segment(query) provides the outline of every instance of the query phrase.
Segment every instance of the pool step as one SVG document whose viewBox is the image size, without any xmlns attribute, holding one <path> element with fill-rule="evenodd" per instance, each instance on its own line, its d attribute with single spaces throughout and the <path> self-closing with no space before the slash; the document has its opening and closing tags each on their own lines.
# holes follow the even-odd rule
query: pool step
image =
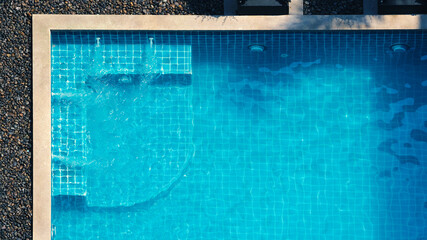
<svg viewBox="0 0 427 240">
<path fill-rule="evenodd" d="M 192 73 L 186 74 L 107 74 L 95 80 L 94 78 L 89 78 L 86 82 L 88 87 L 96 92 L 101 91 L 100 88 L 106 86 L 99 86 L 99 82 L 110 85 L 118 85 L 123 86 L 140 85 L 145 82 L 149 85 L 158 86 L 174 86 L 181 87 L 190 86 L 192 82 Z"/>
<path fill-rule="evenodd" d="M 152 79 L 153 80 L 148 84 L 156 86 L 174 86 L 181 87 L 190 86 L 192 82 L 192 74 L 162 74 Z"/>
<path fill-rule="evenodd" d="M 83 168 L 78 166 L 74 167 L 71 167 L 58 161 L 52 160 L 52 196 L 66 195 L 79 196 L 85 196 L 87 192 L 87 178 L 84 174 Z"/>
</svg>

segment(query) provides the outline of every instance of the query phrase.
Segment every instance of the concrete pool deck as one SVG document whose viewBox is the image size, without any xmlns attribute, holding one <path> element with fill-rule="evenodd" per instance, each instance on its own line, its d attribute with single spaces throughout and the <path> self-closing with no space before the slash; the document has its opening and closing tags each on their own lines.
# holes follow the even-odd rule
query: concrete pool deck
<svg viewBox="0 0 427 240">
<path fill-rule="evenodd" d="M 301 16 L 297 15 L 275 16 L 224 16 L 220 17 L 202 16 L 150 16 L 84 15 L 33 15 L 33 104 L 33 211 L 33 240 L 46 240 L 51 238 L 51 81 L 51 52 L 50 31 L 55 30 L 133 30 L 152 31 L 156 30 L 183 31 L 195 31 L 199 30 L 218 31 L 222 30 L 245 31 L 269 31 L 273 30 L 290 31 L 347 30 L 397 30 L 401 29 L 412 30 L 427 29 L 427 15 L 412 16 L 408 15 L 394 15 L 376 16 L 372 15 L 348 16 Z"/>
</svg>

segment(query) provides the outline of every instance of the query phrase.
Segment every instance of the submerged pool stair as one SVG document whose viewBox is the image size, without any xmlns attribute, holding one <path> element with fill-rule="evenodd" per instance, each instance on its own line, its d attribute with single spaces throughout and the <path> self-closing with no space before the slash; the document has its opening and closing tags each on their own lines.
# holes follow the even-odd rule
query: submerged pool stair
<svg viewBox="0 0 427 240">
<path fill-rule="evenodd" d="M 74 91 L 64 92 L 52 96 L 53 103 L 52 112 L 53 117 L 52 124 L 52 143 L 51 188 L 52 196 L 86 196 L 87 177 L 84 174 L 84 168 L 80 165 L 86 160 L 86 142 L 87 140 L 85 128 L 86 122 L 86 115 L 85 110 L 76 99 L 83 94 L 75 88 Z"/>
<path fill-rule="evenodd" d="M 79 166 L 71 167 L 58 161 L 52 160 L 52 196 L 58 196 L 62 195 L 73 196 L 85 196 L 87 192 L 87 178 L 84 174 L 84 168 Z"/>
</svg>

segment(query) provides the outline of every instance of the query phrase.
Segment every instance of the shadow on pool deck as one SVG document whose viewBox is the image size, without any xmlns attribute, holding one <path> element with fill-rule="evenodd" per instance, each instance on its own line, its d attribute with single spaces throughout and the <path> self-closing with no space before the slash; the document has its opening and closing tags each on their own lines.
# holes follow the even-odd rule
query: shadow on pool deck
<svg viewBox="0 0 427 240">
<path fill-rule="evenodd" d="M 302 15 L 300 16 L 294 16 L 295 21 L 291 22 L 283 23 L 283 28 L 289 28 L 291 25 L 293 29 L 305 29 L 308 25 L 312 29 L 325 30 L 336 29 L 336 27 L 340 27 L 351 28 L 351 29 L 364 27 L 368 28 L 388 20 L 389 23 L 389 19 L 387 19 L 382 15 L 367 15 L 363 17 L 359 16 L 351 15 L 352 16 L 344 15 L 338 15 L 330 16 L 334 19 L 331 21 L 326 21 L 325 16 L 320 16 L 312 18 L 307 18 L 307 16 Z M 427 15 L 417 15 L 419 23 L 419 29 L 427 28 Z"/>
<path fill-rule="evenodd" d="M 255 18 L 259 18 L 261 22 L 266 22 L 266 18 L 270 18 L 273 20 L 263 24 L 263 29 L 270 26 L 270 29 L 280 30 L 280 29 L 293 31 L 316 30 L 335 30 L 339 29 L 356 30 L 393 30 L 393 28 L 398 29 L 427 29 L 427 15 L 418 15 L 412 16 L 398 15 L 394 16 L 386 15 L 316 15 L 283 15 L 281 16 L 251 16 Z M 217 16 L 201 15 L 195 17 L 202 22 L 215 21 L 221 21 L 222 25 L 232 24 L 234 25 L 239 24 L 240 19 L 244 19 L 245 16 Z M 241 23 L 243 28 L 247 27 L 245 21 Z M 282 18 L 283 20 L 274 19 L 274 17 Z"/>
</svg>

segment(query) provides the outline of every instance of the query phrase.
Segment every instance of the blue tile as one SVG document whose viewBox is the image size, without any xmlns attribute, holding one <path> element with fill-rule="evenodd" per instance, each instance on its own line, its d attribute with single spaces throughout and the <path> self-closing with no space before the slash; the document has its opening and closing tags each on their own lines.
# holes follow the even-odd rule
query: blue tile
<svg viewBox="0 0 427 240">
<path fill-rule="evenodd" d="M 427 90 L 423 83 L 427 78 L 427 62 L 420 59 L 427 54 L 426 31 L 401 30 L 397 31 L 370 30 L 366 31 L 275 31 L 241 32 L 225 31 L 53 31 L 51 58 L 52 110 L 52 225 L 56 230 L 56 239 L 370 239 L 424 239 L 427 235 L 426 220 L 427 182 L 427 143 L 411 132 L 426 133 Z M 191 76 L 191 84 L 157 83 L 158 74 Z M 394 53 L 389 49 L 392 43 L 406 43 L 412 48 L 404 54 Z M 248 47 L 251 43 L 265 46 L 264 53 L 251 52 Z M 149 38 L 153 38 L 152 49 Z"/>
</svg>

